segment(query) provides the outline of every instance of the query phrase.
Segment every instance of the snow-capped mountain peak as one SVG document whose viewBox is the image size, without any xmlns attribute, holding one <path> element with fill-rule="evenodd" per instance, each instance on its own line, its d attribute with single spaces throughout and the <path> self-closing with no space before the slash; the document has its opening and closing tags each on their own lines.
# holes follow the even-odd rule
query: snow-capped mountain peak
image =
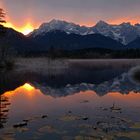
<svg viewBox="0 0 140 140">
<path fill-rule="evenodd" d="M 130 22 L 124 22 L 119 25 L 122 26 L 131 27 L 132 26 Z"/>
<path fill-rule="evenodd" d="M 88 27 L 81 26 L 73 23 L 67 22 L 66 21 L 53 19 L 52 21 L 51 19 L 51 21 L 47 23 L 43 23 L 39 28 L 39 29 L 34 30 L 32 34 L 30 34 L 34 37 L 38 35 L 40 35 L 48 32 L 52 30 L 59 30 L 64 31 L 68 33 L 83 34 L 85 34 L 86 31 L 87 33 Z"/>
<path fill-rule="evenodd" d="M 127 44 L 134 40 L 139 36 L 140 36 L 140 24 L 131 25 L 131 23 L 127 22 L 126 24 L 125 22 L 119 25 L 113 25 L 109 24 L 104 21 L 99 21 L 96 25 L 91 27 L 81 26 L 77 24 L 69 22 L 62 20 L 60 20 L 54 19 L 47 23 L 44 23 L 37 29 L 33 31 L 30 35 L 30 36 L 35 37 L 39 35 L 44 35 L 44 34 L 53 30 L 60 30 L 65 32 L 69 34 L 73 33 L 81 35 L 95 34 L 96 33 L 101 34 L 105 36 L 107 36 L 124 44 Z"/>
<path fill-rule="evenodd" d="M 96 26 L 95 24 L 96 27 L 109 26 L 109 24 L 104 21 L 100 20 L 101 21 L 97 22 Z"/>
</svg>

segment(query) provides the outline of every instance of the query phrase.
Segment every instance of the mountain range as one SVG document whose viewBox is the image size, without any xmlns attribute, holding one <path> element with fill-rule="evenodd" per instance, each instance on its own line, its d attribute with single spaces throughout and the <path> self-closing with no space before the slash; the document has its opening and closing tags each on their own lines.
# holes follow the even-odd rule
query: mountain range
<svg viewBox="0 0 140 140">
<path fill-rule="evenodd" d="M 13 29 L 0 26 L 0 33 L 2 29 L 3 30 L 5 31 L 5 36 L 0 35 L 0 45 L 5 43 L 6 42 L 12 46 L 19 52 L 44 52 L 48 50 L 48 48 L 52 47 L 60 48 L 64 50 L 70 50 L 91 49 L 108 49 L 112 50 L 129 49 L 136 49 L 140 48 L 140 24 L 132 25 L 129 23 L 123 23 L 119 25 L 111 25 L 103 21 L 98 22 L 95 26 L 91 27 L 82 26 L 64 21 L 58 20 L 53 20 L 48 23 L 44 23 L 37 29 L 36 29 L 31 33 L 26 36 L 21 33 L 18 32 Z"/>
<path fill-rule="evenodd" d="M 112 25 L 107 23 L 103 21 L 99 21 L 95 26 L 90 27 L 82 26 L 72 23 L 60 20 L 57 20 L 53 19 L 53 20 L 47 23 L 43 23 L 39 28 L 34 30 L 29 36 L 35 37 L 40 35 L 42 36 L 48 32 L 52 31 L 53 30 L 58 30 L 66 32 L 68 34 L 74 33 L 75 34 L 81 35 L 98 34 L 105 35 L 103 36 L 109 37 L 117 41 L 118 41 L 123 44 L 126 45 L 131 42 L 135 40 L 136 38 L 140 36 L 140 24 L 131 25 L 130 23 L 123 23 L 119 25 Z"/>
</svg>

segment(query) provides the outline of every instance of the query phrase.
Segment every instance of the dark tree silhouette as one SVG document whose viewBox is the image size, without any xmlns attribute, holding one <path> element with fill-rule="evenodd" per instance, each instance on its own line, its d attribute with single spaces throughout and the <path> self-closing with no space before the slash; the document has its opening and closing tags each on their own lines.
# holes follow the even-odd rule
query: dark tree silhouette
<svg viewBox="0 0 140 140">
<path fill-rule="evenodd" d="M 10 105 L 8 97 L 4 96 L 5 95 L 0 95 L 0 129 L 5 127 L 4 126 L 4 125 L 7 121 L 7 120 L 9 109 L 8 105 L 9 106 Z"/>
<path fill-rule="evenodd" d="M 1 25 L 2 23 L 6 23 L 5 18 L 5 14 L 3 9 L 1 8 L 0 7 L 0 35 L 3 36 L 4 32 L 3 26 Z"/>
<path fill-rule="evenodd" d="M 12 59 L 12 55 L 14 55 L 10 53 L 12 53 L 12 48 L 10 47 L 9 40 L 6 39 L 7 31 L 7 30 L 2 24 L 2 23 L 6 23 L 5 18 L 5 13 L 3 9 L 1 7 L 0 9 L 0 40 L 4 40 L 3 41 L 1 41 L 5 43 L 1 43 L 0 46 L 0 68 L 8 68 L 8 69 L 13 67 L 13 63 L 14 61 Z"/>
<path fill-rule="evenodd" d="M 5 19 L 5 14 L 3 9 L 1 7 L 0 9 L 0 39 L 3 40 L 5 35 L 5 30 L 1 24 L 7 22 L 3 19 Z M 0 45 L 0 65 L 1 67 L 4 63 L 5 59 L 5 51 L 6 53 L 5 49 L 5 45 L 1 44 Z M 7 49 L 7 48 L 6 47 L 6 49 Z"/>
<path fill-rule="evenodd" d="M 3 9 L 1 7 L 0 9 L 0 23 L 5 23 L 6 22 L 5 19 L 5 14 Z"/>
</svg>

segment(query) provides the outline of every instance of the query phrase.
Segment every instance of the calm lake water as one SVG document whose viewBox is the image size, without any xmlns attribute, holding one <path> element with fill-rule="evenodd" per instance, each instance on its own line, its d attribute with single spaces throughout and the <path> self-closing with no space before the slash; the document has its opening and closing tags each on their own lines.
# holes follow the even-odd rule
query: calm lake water
<svg viewBox="0 0 140 140">
<path fill-rule="evenodd" d="M 1 78 L 0 81 L 1 94 L 0 99 L 0 140 L 77 140 L 140 140 L 140 85 L 139 81 L 140 75 L 140 69 L 137 62 L 133 62 L 129 63 L 129 60 L 121 62 L 112 60 L 112 61 L 103 62 L 97 61 L 80 61 L 72 62 L 68 68 L 64 69 L 50 70 L 41 73 L 28 71 L 23 72 L 19 71 L 5 72 L 0 73 Z"/>
</svg>

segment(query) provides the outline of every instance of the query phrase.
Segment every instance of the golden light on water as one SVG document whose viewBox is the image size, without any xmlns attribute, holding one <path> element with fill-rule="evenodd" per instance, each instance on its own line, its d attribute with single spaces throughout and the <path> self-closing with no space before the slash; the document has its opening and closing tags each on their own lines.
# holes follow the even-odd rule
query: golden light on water
<svg viewBox="0 0 140 140">
<path fill-rule="evenodd" d="M 40 93 L 40 90 L 37 89 L 30 84 L 29 83 L 25 83 L 24 85 L 18 87 L 14 90 L 12 91 L 8 91 L 3 94 L 4 95 L 8 97 L 13 97 L 18 95 L 24 97 L 22 96 L 31 97 L 29 98 L 36 96 L 35 92 L 36 93 Z"/>
<path fill-rule="evenodd" d="M 28 91 L 31 91 L 35 89 L 34 87 L 27 83 L 26 83 L 21 87 Z"/>
</svg>

